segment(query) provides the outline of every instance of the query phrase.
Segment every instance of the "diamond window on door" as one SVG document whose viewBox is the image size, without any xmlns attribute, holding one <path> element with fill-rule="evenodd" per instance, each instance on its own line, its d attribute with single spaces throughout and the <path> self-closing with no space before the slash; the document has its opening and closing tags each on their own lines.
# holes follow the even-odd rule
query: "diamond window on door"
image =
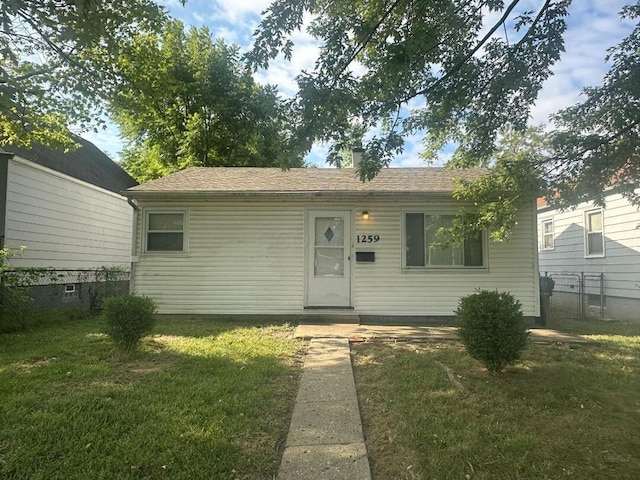
<svg viewBox="0 0 640 480">
<path fill-rule="evenodd" d="M 334 236 L 333 229 L 332 231 L 331 227 L 328 227 L 324 235 L 328 242 L 331 242 Z"/>
<path fill-rule="evenodd" d="M 344 277 L 344 218 L 340 217 L 315 217 L 314 267 L 314 275 L 317 277 Z"/>
</svg>

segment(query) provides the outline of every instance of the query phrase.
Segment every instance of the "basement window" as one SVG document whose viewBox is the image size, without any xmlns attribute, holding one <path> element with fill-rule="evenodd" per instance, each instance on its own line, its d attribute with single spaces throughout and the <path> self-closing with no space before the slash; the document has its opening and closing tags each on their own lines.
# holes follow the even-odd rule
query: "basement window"
<svg viewBox="0 0 640 480">
<path fill-rule="evenodd" d="M 63 296 L 66 298 L 70 297 L 74 297 L 76 294 L 76 285 L 74 284 L 68 284 L 64 285 L 64 291 Z"/>
</svg>

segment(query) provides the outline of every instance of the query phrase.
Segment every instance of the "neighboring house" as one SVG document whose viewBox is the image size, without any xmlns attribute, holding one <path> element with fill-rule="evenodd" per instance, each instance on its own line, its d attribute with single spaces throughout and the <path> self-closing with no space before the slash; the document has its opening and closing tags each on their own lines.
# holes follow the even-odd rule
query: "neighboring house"
<svg viewBox="0 0 640 480">
<path fill-rule="evenodd" d="M 572 209 L 562 211 L 546 205 L 543 200 L 538 200 L 538 219 L 539 267 L 541 273 L 569 273 L 595 275 L 602 274 L 602 297 L 607 318 L 638 320 L 640 309 L 640 212 L 637 206 L 633 206 L 613 189 L 606 197 L 606 208 L 598 207 L 589 202 L 583 203 Z M 599 290 L 592 298 L 586 298 L 585 303 L 600 302 Z"/>
<path fill-rule="evenodd" d="M 459 205 L 451 198 L 455 175 L 476 179 L 483 171 L 454 172 L 436 168 L 383 169 L 373 181 L 362 183 L 351 169 L 293 169 L 286 171 L 276 168 L 191 168 L 125 191 L 137 206 L 132 271 L 132 289 L 155 299 L 162 314 L 269 314 L 282 315 L 354 313 L 363 321 L 392 321 L 410 322 L 426 319 L 452 319 L 460 298 L 480 288 L 510 291 L 521 302 L 525 317 L 539 316 L 539 303 L 534 201 L 519 214 L 517 227 L 508 243 L 490 243 L 486 234 L 466 240 L 463 245 L 445 250 L 430 248 L 436 228 L 447 225 Z"/>
<path fill-rule="evenodd" d="M 131 253 L 132 208 L 119 192 L 138 183 L 95 146 L 86 140 L 75 137 L 82 148 L 66 153 L 38 146 L 28 149 L 6 146 L 0 155 L 0 233 L 2 245 L 14 249 L 26 247 L 22 254 L 11 259 L 11 264 L 20 267 L 53 267 L 57 269 L 87 269 L 105 266 L 119 266 L 129 269 Z"/>
</svg>

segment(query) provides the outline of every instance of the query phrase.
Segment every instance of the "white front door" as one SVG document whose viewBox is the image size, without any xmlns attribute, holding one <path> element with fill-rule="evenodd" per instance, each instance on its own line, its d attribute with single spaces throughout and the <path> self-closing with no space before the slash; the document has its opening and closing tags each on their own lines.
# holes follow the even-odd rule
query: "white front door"
<svg viewBox="0 0 640 480">
<path fill-rule="evenodd" d="M 351 307 L 351 271 L 350 267 L 351 233 L 351 212 L 344 210 L 309 210 L 307 221 L 307 239 L 308 243 L 307 262 L 308 279 L 307 284 L 307 307 Z"/>
</svg>

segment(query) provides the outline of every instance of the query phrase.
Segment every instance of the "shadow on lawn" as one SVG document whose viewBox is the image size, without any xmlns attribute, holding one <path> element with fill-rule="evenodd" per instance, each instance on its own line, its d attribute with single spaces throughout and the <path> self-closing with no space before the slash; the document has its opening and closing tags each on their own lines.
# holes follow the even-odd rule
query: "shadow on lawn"
<svg viewBox="0 0 640 480">
<path fill-rule="evenodd" d="M 522 361 L 493 377 L 480 364 L 469 357 L 460 344 L 388 344 L 378 343 L 354 345 L 355 376 L 369 451 L 373 458 L 372 467 L 378 478 L 466 478 L 517 478 L 530 480 L 542 478 L 563 478 L 569 471 L 577 478 L 636 478 L 640 467 L 640 439 L 636 434 L 640 413 L 640 379 L 636 373 L 640 368 L 640 348 L 639 344 L 533 344 L 526 349 Z M 465 390 L 460 390 L 450 380 L 441 365 L 451 368 Z M 407 465 L 411 465 L 416 477 L 407 474 Z"/>
<path fill-rule="evenodd" d="M 174 335 L 200 337 L 205 337 L 219 334 L 240 328 L 275 328 L 279 327 L 286 328 L 293 324 L 277 316 L 245 315 L 240 316 L 208 315 L 157 315 L 158 322 L 153 332 L 164 335 Z"/>
<path fill-rule="evenodd" d="M 23 340 L 0 365 L 0 401 L 4 411 L 0 424 L 0 476 L 10 478 L 193 478 L 271 478 L 277 470 L 296 391 L 300 369 L 297 346 L 255 331 L 247 336 L 236 322 L 210 325 L 194 322 L 177 326 L 159 322 L 155 336 L 143 340 L 141 351 L 128 361 L 119 361 L 112 356 L 112 345 L 96 324 L 73 325 L 41 332 Z"/>
</svg>

